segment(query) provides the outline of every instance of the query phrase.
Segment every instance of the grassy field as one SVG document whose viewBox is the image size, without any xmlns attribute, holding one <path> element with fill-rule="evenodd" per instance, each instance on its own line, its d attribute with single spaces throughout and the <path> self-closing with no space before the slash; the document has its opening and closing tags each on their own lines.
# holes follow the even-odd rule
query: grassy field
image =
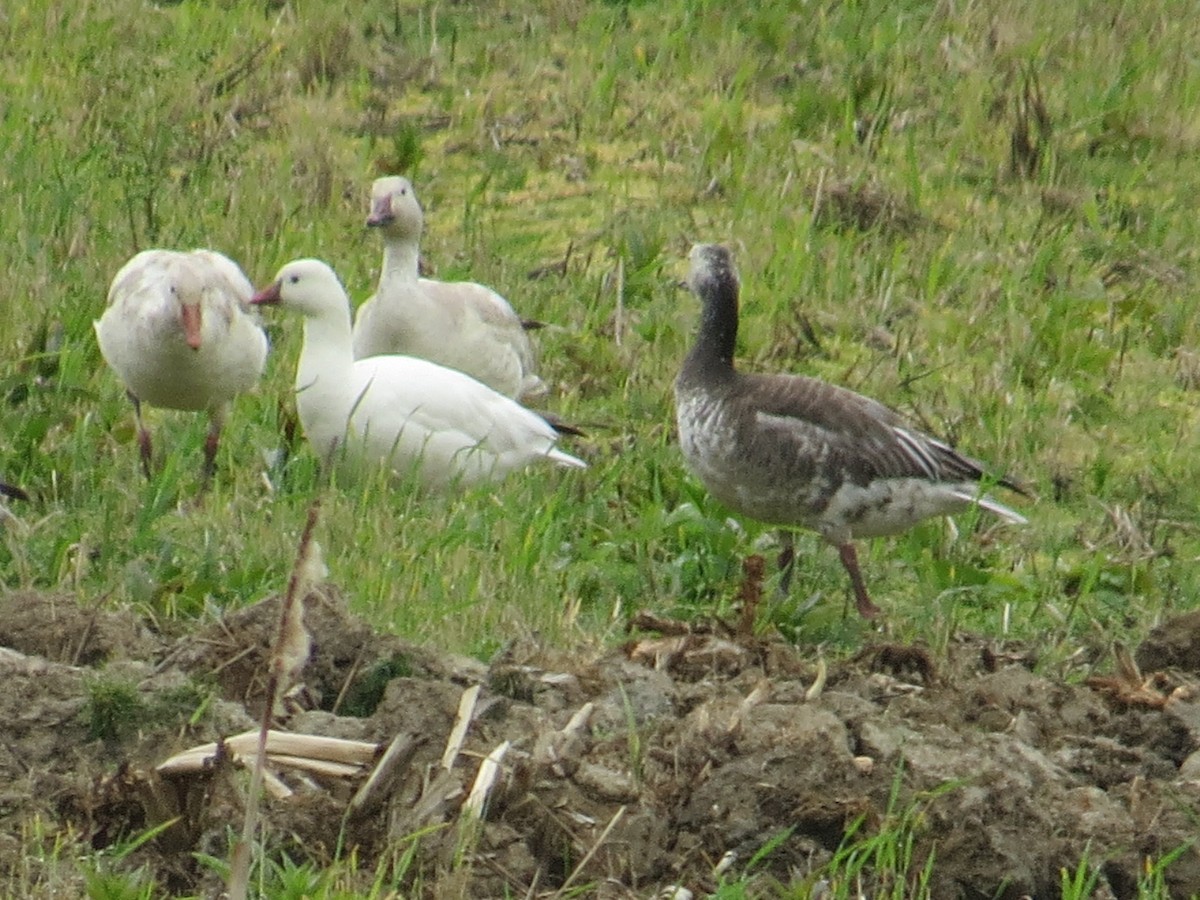
<svg viewBox="0 0 1200 900">
<path fill-rule="evenodd" d="M 1027 479 L 1040 494 L 1027 529 L 952 534 L 939 522 L 867 550 L 867 575 L 897 633 L 945 637 L 954 626 L 1034 636 L 1066 651 L 1142 630 L 1166 612 L 1195 605 L 1197 556 L 1195 236 L 1200 73 L 1190 52 L 1196 27 L 1172 15 L 1173 5 L 1093 4 L 1085 15 L 1057 5 L 815 4 L 732 13 L 717 3 L 530 3 L 500 15 L 458 6 L 369 3 L 350 21 L 331 4 L 138 6 L 23 3 L 2 16 L 4 195 L 0 256 L 8 300 L 0 309 L 1 473 L 40 497 L 6 524 L 0 562 L 5 584 L 68 588 L 88 603 L 134 603 L 160 619 L 210 614 L 280 588 L 306 506 L 322 490 L 307 449 L 272 467 L 298 347 L 298 322 L 272 319 L 269 375 L 257 394 L 240 399 L 222 450 L 216 490 L 202 510 L 190 510 L 204 425 L 196 415 L 151 413 L 164 466 L 151 484 L 139 478 L 129 404 L 99 356 L 91 328 L 115 269 L 144 246 L 215 247 L 237 258 L 258 284 L 293 256 L 316 255 L 333 263 L 357 303 L 371 294 L 380 252 L 363 224 L 369 180 L 386 171 L 410 174 L 427 209 L 426 257 L 440 276 L 493 284 L 525 315 L 553 323 L 537 335 L 554 411 L 587 427 L 588 472 L 535 474 L 462 497 L 425 500 L 378 487 L 327 490 L 322 531 L 333 575 L 374 622 L 444 647 L 485 655 L 519 628 L 569 640 L 609 637 L 632 607 L 711 614 L 733 596 L 740 556 L 766 539 L 753 522 L 734 527 L 682 468 L 672 433 L 671 381 L 695 326 L 697 304 L 678 285 L 691 241 L 728 241 L 736 250 L 744 283 L 743 366 L 812 373 L 876 396 L 969 451 Z M 776 614 L 800 639 L 859 638 L 857 622 L 842 622 L 846 587 L 834 553 L 807 539 L 795 602 Z"/>
<path fill-rule="evenodd" d="M 724 241 L 735 249 L 743 282 L 742 366 L 814 374 L 878 397 L 932 432 L 1028 481 L 1039 494 L 1023 530 L 960 518 L 957 534 L 939 521 L 861 548 L 866 577 L 895 637 L 943 644 L 955 628 L 1029 639 L 1062 671 L 1120 639 L 1134 641 L 1163 616 L 1195 606 L 1200 584 L 1197 274 L 1196 196 L 1200 196 L 1200 24 L 1176 2 L 881 3 L 543 2 L 477 5 L 366 1 L 349 20 L 334 3 L 31 1 L 0 11 L 0 274 L 0 476 L 36 495 L 0 522 L 0 584 L 70 591 L 85 604 L 131 604 L 169 629 L 282 589 L 309 503 L 322 497 L 320 534 L 333 580 L 377 627 L 482 658 L 526 630 L 562 643 L 614 641 L 634 608 L 688 617 L 729 612 L 746 552 L 773 547 L 770 531 L 728 517 L 684 470 L 674 440 L 671 383 L 696 326 L 698 304 L 679 284 L 692 241 Z M 278 463 L 300 335 L 297 320 L 272 316 L 269 373 L 257 392 L 239 399 L 221 450 L 215 489 L 195 508 L 205 422 L 199 416 L 151 411 L 162 468 L 149 483 L 140 475 L 131 409 L 91 332 L 113 273 L 139 248 L 207 246 L 228 253 L 261 285 L 290 258 L 317 255 L 335 266 L 356 303 L 372 293 L 380 249 L 363 224 L 370 180 L 388 172 L 410 175 L 426 210 L 425 257 L 440 277 L 476 279 L 501 291 L 522 315 L 551 323 L 536 335 L 551 410 L 589 433 L 566 447 L 590 461 L 588 471 L 537 471 L 459 496 L 427 499 L 379 484 L 325 487 L 305 446 Z M 868 628 L 846 612 L 847 583 L 835 553 L 810 535 L 802 538 L 796 587 L 770 616 L 792 640 L 854 650 Z"/>
</svg>

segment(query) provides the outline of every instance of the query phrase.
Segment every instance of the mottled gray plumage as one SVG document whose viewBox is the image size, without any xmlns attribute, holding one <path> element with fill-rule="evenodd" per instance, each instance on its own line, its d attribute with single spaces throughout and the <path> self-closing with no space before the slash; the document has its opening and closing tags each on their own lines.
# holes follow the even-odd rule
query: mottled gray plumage
<svg viewBox="0 0 1200 900">
<path fill-rule="evenodd" d="M 852 540 L 898 533 L 927 518 L 961 512 L 975 503 L 1013 523 L 1024 523 L 1024 517 L 981 493 L 979 481 L 987 479 L 1021 493 L 1021 486 L 1006 478 L 990 476 L 981 463 L 908 426 L 898 414 L 872 399 L 811 377 L 782 374 L 741 374 L 733 368 L 738 320 L 739 283 L 728 249 L 715 245 L 698 245 L 692 249 L 689 285 L 704 305 L 698 337 L 676 381 L 677 422 L 684 459 L 710 492 L 734 511 L 769 524 L 812 529 L 837 546 L 854 586 L 859 612 L 868 617 L 879 614 L 862 584 Z"/>
</svg>

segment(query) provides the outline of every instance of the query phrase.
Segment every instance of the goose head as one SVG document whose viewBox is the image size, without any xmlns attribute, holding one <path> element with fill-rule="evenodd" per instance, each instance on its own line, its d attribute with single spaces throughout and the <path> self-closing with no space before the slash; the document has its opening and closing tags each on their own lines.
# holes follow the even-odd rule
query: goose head
<svg viewBox="0 0 1200 900">
<path fill-rule="evenodd" d="M 738 278 L 729 248 L 715 244 L 695 244 L 689 253 L 689 264 L 688 285 L 703 301 L 716 294 L 738 291 Z"/>
<path fill-rule="evenodd" d="M 706 382 L 714 378 L 724 380 L 735 374 L 733 364 L 738 327 L 739 282 L 730 249 L 716 244 L 696 244 L 690 252 L 687 284 L 701 302 L 700 325 L 696 340 L 686 359 L 680 377 L 682 384 Z"/>
<path fill-rule="evenodd" d="M 395 176 L 376 179 L 372 186 L 370 212 L 366 221 L 367 227 L 377 227 L 405 237 L 419 237 L 423 227 L 423 214 L 411 184 L 407 179 Z"/>
<path fill-rule="evenodd" d="M 317 259 L 300 259 L 288 263 L 279 270 L 274 281 L 253 296 L 251 303 L 257 305 L 278 305 L 310 317 L 320 317 L 335 312 L 348 310 L 348 299 L 343 287 L 331 267 Z"/>
<path fill-rule="evenodd" d="M 202 331 L 203 323 L 202 310 L 206 293 L 209 289 L 202 275 L 185 259 L 178 259 L 168 268 L 167 289 L 169 297 L 178 307 L 181 328 L 188 346 L 196 352 L 200 349 L 203 339 Z"/>
</svg>

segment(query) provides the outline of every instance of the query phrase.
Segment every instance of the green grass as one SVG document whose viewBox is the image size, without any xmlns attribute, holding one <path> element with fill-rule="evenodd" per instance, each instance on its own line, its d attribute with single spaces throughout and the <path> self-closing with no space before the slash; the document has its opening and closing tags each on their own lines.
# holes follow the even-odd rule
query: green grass
<svg viewBox="0 0 1200 900">
<path fill-rule="evenodd" d="M 637 606 L 690 616 L 729 610 L 740 578 L 739 558 L 771 537 L 753 522 L 735 526 L 683 469 L 673 437 L 671 382 L 696 325 L 697 303 L 677 286 L 691 241 L 725 241 L 735 247 L 743 281 L 742 363 L 747 369 L 804 371 L 866 392 L 1037 487 L 1028 529 L 994 529 L 963 516 L 957 540 L 938 522 L 861 548 L 868 583 L 897 636 L 947 636 L 956 628 L 1037 639 L 1050 666 L 1084 645 L 1137 636 L 1200 596 L 1196 369 L 1200 71 L 1193 58 L 1200 25 L 1167 1 L 1074 5 L 1032 0 L 1006 6 L 863 2 L 765 3 L 743 9 L 717 2 L 518 2 L 504 8 L 367 1 L 347 20 L 337 4 L 41 2 L 0 13 L 0 186 L 7 201 L 0 222 L 0 475 L 38 495 L 0 530 L 0 584 L 73 590 L 90 603 L 132 604 L 159 620 L 207 617 L 282 589 L 311 498 L 323 495 L 320 535 L 332 577 L 371 622 L 436 646 L 486 656 L 515 633 L 534 628 L 553 641 L 605 642 Z M 296 321 L 272 320 L 269 374 L 257 393 L 239 399 L 223 443 L 215 487 L 201 509 L 193 507 L 205 425 L 198 416 L 151 411 L 161 468 L 149 484 L 140 477 L 130 408 L 91 334 L 112 275 L 138 248 L 208 246 L 231 254 L 260 285 L 291 257 L 317 255 L 333 263 L 357 303 L 371 294 L 380 251 L 363 226 L 369 180 L 393 170 L 413 175 L 428 216 L 423 252 L 442 276 L 478 279 L 505 294 L 522 315 L 554 323 L 536 336 L 556 413 L 587 426 L 587 472 L 540 472 L 451 498 L 424 499 L 379 485 L 323 487 L 306 447 L 273 466 L 300 338 Z M 794 640 L 859 645 L 864 626 L 844 616 L 847 583 L 833 551 L 803 537 L 795 593 L 773 616 Z M 565 259 L 567 274 L 529 281 L 527 272 Z"/>
<path fill-rule="evenodd" d="M 239 400 L 220 458 L 220 479 L 202 511 L 190 509 L 204 425 L 196 415 L 151 413 L 164 466 L 150 485 L 138 478 L 131 413 L 90 332 L 111 275 L 137 247 L 209 245 L 234 255 L 260 284 L 290 257 L 315 254 L 332 261 L 358 302 L 371 292 L 379 248 L 362 226 L 367 184 L 380 171 L 409 170 L 428 210 L 426 255 L 445 276 L 476 278 L 500 288 L 523 314 L 555 323 L 537 336 L 558 413 L 589 425 L 589 472 L 540 474 L 455 498 L 425 500 L 375 486 L 328 491 L 322 528 L 333 575 L 373 622 L 442 646 L 485 655 L 516 627 L 534 628 L 562 639 L 603 637 L 634 606 L 689 613 L 718 609 L 733 596 L 741 555 L 763 534 L 753 522 L 736 531 L 683 471 L 672 437 L 671 381 L 695 325 L 696 303 L 676 286 L 692 239 L 731 241 L 745 282 L 742 355 L 746 368 L 807 371 L 865 391 L 1038 486 L 1030 529 L 971 532 L 953 542 L 939 523 L 865 548 L 868 579 L 899 633 L 967 627 L 996 633 L 1006 609 L 1011 630 L 1068 646 L 1114 628 L 1137 632 L 1196 595 L 1195 479 L 1194 385 L 1180 367 L 1195 339 L 1193 188 L 1199 77 L 1185 55 L 1191 32 L 1159 5 L 1135 22 L 1114 5 L 1115 31 L 1090 27 L 1069 10 L 1029 3 L 994 20 L 970 11 L 948 18 L 924 4 L 773 6 L 737 13 L 708 4 L 532 4 L 510 15 L 369 3 L 351 23 L 318 3 L 280 9 L 183 3 L 138 13 L 101 1 L 70 13 L 26 4 L 3 23 L 5 184 L 14 201 L 0 228 L 8 302 L 0 313 L 5 353 L 2 472 L 40 495 L 2 551 L 7 584 L 69 587 L 173 618 L 246 603 L 280 587 L 306 505 L 321 484 L 306 450 L 271 468 L 299 339 L 293 322 L 271 321 L 274 354 L 262 389 Z M 824 597 L 815 614 L 783 606 L 776 618 L 798 638 L 823 637 L 842 615 L 845 581 L 833 553 L 807 540 L 801 589 Z M 568 274 L 529 282 L 525 273 L 563 259 L 571 246 Z M 1017 160 L 1012 137 L 1023 120 L 1032 146 Z"/>
</svg>

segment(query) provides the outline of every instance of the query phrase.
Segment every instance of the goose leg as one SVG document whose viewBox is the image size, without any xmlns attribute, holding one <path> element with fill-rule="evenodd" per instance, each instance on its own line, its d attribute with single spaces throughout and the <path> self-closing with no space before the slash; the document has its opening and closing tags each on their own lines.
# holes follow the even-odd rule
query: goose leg
<svg viewBox="0 0 1200 900">
<path fill-rule="evenodd" d="M 151 466 L 152 460 L 152 443 L 150 434 L 143 421 L 142 417 L 140 399 L 131 393 L 127 393 L 133 404 L 135 412 L 135 418 L 138 435 L 138 441 L 143 470 L 149 480 L 152 476 Z"/>
<path fill-rule="evenodd" d="M 856 600 L 857 611 L 865 618 L 870 619 L 876 619 L 883 612 L 870 599 L 859 566 L 855 546 L 851 543 L 847 542 L 838 545 L 839 554 L 843 565 L 849 575 Z"/>
<path fill-rule="evenodd" d="M 215 474 L 216 462 L 216 455 L 218 450 L 220 436 L 225 417 L 225 410 L 217 409 L 211 413 L 210 425 L 204 444 L 204 460 L 202 471 L 201 491 L 206 490 Z"/>
<path fill-rule="evenodd" d="M 791 531 L 782 529 L 778 532 L 781 545 L 781 549 L 778 559 L 778 567 L 781 573 L 781 578 L 779 584 L 779 592 L 781 596 L 788 596 L 794 571 L 795 554 L 794 545 L 794 536 Z"/>
<path fill-rule="evenodd" d="M 293 453 L 297 445 L 298 420 L 293 411 L 286 407 L 281 399 L 277 404 L 277 418 L 282 436 L 282 442 L 280 454 L 274 465 L 281 471 Z"/>
</svg>

